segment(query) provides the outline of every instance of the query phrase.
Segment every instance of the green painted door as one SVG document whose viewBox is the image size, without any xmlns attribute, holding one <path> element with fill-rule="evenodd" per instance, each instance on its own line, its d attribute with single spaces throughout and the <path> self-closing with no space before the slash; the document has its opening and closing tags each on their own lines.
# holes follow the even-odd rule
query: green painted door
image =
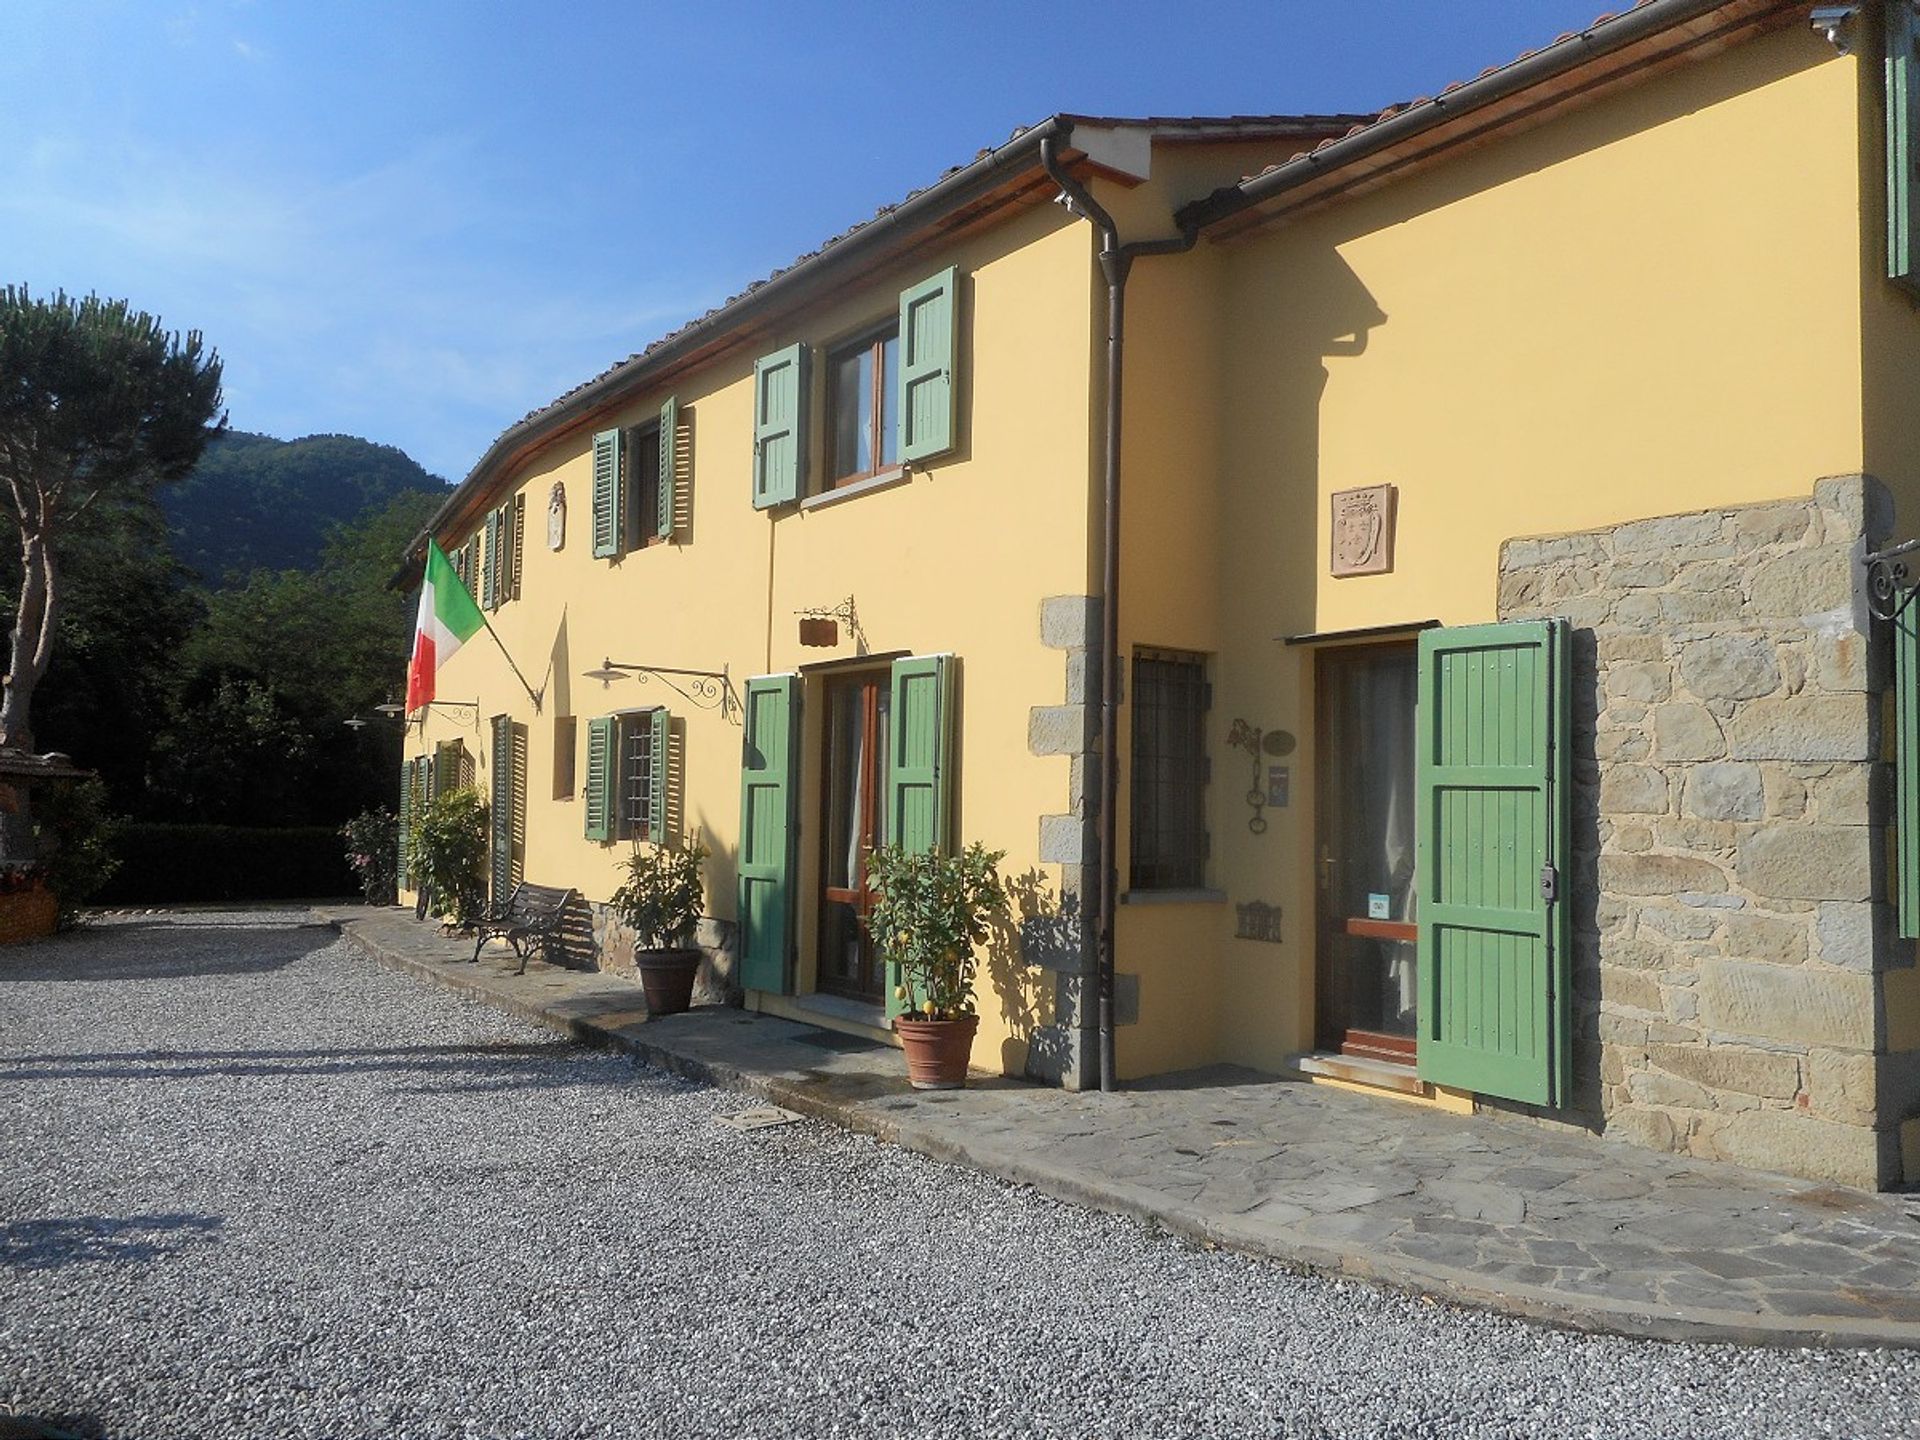
<svg viewBox="0 0 1920 1440">
<path fill-rule="evenodd" d="M 1570 1002 L 1568 906 L 1565 898 L 1568 845 L 1569 644 L 1566 622 L 1550 620 L 1431 630 L 1420 635 L 1416 738 L 1416 860 L 1419 878 L 1418 953 L 1421 992 L 1417 1064 L 1422 1080 L 1547 1106 L 1566 1103 L 1570 1085 Z"/>
<path fill-rule="evenodd" d="M 1894 839 L 1898 933 L 1904 939 L 1920 938 L 1920 599 L 1908 593 L 1894 620 L 1896 825 Z"/>
<path fill-rule="evenodd" d="M 742 984 L 748 989 L 779 993 L 790 991 L 789 964 L 793 936 L 796 863 L 800 681 L 795 674 L 752 678 L 746 683 L 742 768 L 742 802 L 738 906 Z"/>
</svg>

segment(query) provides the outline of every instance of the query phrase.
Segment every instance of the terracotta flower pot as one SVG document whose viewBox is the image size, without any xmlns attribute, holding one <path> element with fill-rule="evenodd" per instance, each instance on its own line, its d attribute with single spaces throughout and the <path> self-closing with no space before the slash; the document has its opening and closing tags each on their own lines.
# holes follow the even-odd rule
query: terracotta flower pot
<svg viewBox="0 0 1920 1440">
<path fill-rule="evenodd" d="M 635 960 L 644 990 L 650 1015 L 655 1017 L 686 1012 L 690 1007 L 692 993 L 703 952 L 696 948 L 665 950 L 635 950 Z"/>
<path fill-rule="evenodd" d="M 933 1090 L 964 1088 L 971 1048 L 978 1025 L 978 1015 L 939 1020 L 917 1019 L 904 1015 L 895 1019 L 893 1027 L 900 1040 L 907 1059 L 909 1082 L 914 1089 Z"/>
</svg>

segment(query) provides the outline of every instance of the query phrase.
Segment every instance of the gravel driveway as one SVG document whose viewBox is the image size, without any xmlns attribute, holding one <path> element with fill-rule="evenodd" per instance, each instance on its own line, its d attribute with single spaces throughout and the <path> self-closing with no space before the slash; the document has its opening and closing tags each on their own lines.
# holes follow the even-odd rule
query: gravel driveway
<svg viewBox="0 0 1920 1440">
<path fill-rule="evenodd" d="M 1911 1436 L 1920 1414 L 1920 1354 L 1698 1348 L 1573 1335 L 1215 1253 L 812 1123 L 742 1134 L 715 1122 L 751 1099 L 658 1075 L 376 967 L 327 931 L 257 914 L 117 924 L 0 955 L 0 1405 L 79 1434 L 132 1439 L 287 1436 L 944 1435 L 1492 1436 Z"/>
</svg>

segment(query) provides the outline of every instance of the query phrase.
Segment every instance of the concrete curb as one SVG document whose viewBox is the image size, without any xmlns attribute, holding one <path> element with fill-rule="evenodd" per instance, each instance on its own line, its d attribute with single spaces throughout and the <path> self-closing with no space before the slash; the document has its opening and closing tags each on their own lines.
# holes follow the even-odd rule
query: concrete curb
<svg viewBox="0 0 1920 1440">
<path fill-rule="evenodd" d="M 317 914 L 375 962 L 517 1015 L 587 1045 L 626 1053 L 652 1068 L 697 1081 L 752 1094 L 789 1109 L 948 1162 L 1031 1187 L 1061 1201 L 1130 1217 L 1198 1242 L 1260 1256 L 1298 1272 L 1356 1279 L 1471 1308 L 1493 1311 L 1579 1331 L 1670 1341 L 1775 1347 L 1920 1349 L 1920 1326 L 1840 1315 L 1771 1318 L 1737 1311 L 1632 1304 L 1598 1296 L 1573 1297 L 1537 1286 L 1496 1283 L 1473 1271 L 1380 1256 L 1359 1246 L 1328 1242 L 1284 1246 L 1229 1217 L 1175 1204 L 1156 1194 L 942 1134 L 938 1129 L 892 1118 L 831 1097 L 793 1080 L 698 1056 L 555 1006 L 535 1005 L 497 991 L 479 974 L 459 974 L 384 946 L 348 919 Z"/>
</svg>

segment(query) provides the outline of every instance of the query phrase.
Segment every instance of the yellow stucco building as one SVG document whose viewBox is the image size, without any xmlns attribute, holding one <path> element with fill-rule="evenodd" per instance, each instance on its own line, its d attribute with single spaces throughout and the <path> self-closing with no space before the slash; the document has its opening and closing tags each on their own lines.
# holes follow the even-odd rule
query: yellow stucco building
<svg viewBox="0 0 1920 1440">
<path fill-rule="evenodd" d="M 594 910 L 592 964 L 631 964 L 605 907 L 629 846 L 698 835 L 709 845 L 709 995 L 882 1038 L 889 985 L 862 931 L 864 846 L 979 842 L 1005 851 L 1021 914 L 986 954 L 976 1066 L 1082 1087 L 1222 1062 L 1378 1090 L 1384 1099 L 1502 1110 L 1672 1149 L 1873 1186 L 1920 1178 L 1920 988 L 1899 879 L 1905 693 L 1894 677 L 1899 582 L 1874 593 L 1868 555 L 1920 526 L 1919 329 L 1909 260 L 1913 22 L 1910 6 L 1650 0 L 1469 83 L 1381 115 L 1044 121 L 531 415 L 496 441 L 433 522 L 528 684 L 484 641 L 461 649 L 409 732 L 408 801 L 465 778 L 495 800 L 497 877 L 576 888 Z"/>
</svg>

